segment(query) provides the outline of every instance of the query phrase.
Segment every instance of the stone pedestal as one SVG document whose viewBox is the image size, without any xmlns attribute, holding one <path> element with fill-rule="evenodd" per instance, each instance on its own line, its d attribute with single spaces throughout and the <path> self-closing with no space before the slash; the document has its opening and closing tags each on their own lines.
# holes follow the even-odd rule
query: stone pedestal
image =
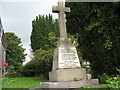
<svg viewBox="0 0 120 90">
<path fill-rule="evenodd" d="M 80 68 L 78 69 L 64 69 L 54 70 L 50 72 L 49 73 L 49 81 L 55 82 L 59 82 L 70 81 L 74 81 L 74 79 L 81 80 L 86 79 L 86 70 L 84 68 Z"/>
</svg>

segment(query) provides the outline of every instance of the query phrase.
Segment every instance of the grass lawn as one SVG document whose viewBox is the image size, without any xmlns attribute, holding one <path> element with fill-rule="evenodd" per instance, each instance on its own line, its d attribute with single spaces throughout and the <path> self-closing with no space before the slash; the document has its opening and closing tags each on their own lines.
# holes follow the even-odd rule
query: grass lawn
<svg viewBox="0 0 120 90">
<path fill-rule="evenodd" d="M 46 78 L 40 77 L 22 77 L 10 78 L 4 77 L 6 78 L 2 78 L 2 88 L 40 88 L 40 82 L 45 82 L 49 80 L 44 79 Z"/>
</svg>

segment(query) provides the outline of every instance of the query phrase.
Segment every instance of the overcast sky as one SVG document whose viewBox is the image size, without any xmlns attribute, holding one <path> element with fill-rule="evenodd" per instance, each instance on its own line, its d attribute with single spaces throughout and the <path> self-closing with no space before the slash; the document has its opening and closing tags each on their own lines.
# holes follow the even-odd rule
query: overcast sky
<svg viewBox="0 0 120 90">
<path fill-rule="evenodd" d="M 0 0 L 1 1 L 0 4 L 0 16 L 2 20 L 3 27 L 5 32 L 14 32 L 17 36 L 21 38 L 22 42 L 24 48 L 26 48 L 26 51 L 25 51 L 28 55 L 26 60 L 28 61 L 30 60 L 29 57 L 30 42 L 30 38 L 32 29 L 32 20 L 34 20 L 36 16 L 40 15 L 38 14 L 42 15 L 45 14 L 43 15 L 48 15 L 49 13 L 53 15 L 54 18 L 57 18 L 58 15 L 57 14 L 53 14 L 52 11 L 52 7 L 53 5 L 57 5 L 57 1 L 59 0 Z M 62 0 L 64 1 L 66 0 Z"/>
</svg>

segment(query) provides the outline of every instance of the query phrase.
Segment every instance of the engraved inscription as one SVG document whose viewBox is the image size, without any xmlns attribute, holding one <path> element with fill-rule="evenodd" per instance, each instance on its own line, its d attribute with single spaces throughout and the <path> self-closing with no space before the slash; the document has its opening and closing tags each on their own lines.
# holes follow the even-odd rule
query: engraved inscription
<svg viewBox="0 0 120 90">
<path fill-rule="evenodd" d="M 68 61 L 68 60 L 64 62 L 65 63 L 61 65 L 63 69 L 64 68 L 73 68 L 79 66 L 73 61 Z"/>
<path fill-rule="evenodd" d="M 71 47 L 72 48 L 65 49 L 67 48 L 61 47 L 63 48 L 59 48 L 60 53 L 59 54 L 59 61 L 60 59 L 59 67 L 62 68 L 73 68 L 80 67 L 79 59 L 77 55 L 76 49 Z"/>
<path fill-rule="evenodd" d="M 62 60 L 76 60 L 76 58 L 77 58 L 75 54 L 71 53 L 62 53 L 61 57 L 62 55 Z"/>
</svg>

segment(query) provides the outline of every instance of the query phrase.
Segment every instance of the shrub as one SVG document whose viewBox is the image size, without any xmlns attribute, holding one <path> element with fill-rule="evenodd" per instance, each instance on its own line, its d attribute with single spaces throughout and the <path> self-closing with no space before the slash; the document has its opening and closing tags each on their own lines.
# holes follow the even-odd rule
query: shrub
<svg viewBox="0 0 120 90">
<path fill-rule="evenodd" d="M 39 76 L 43 76 L 48 78 L 48 73 L 51 71 L 52 67 L 52 55 L 53 51 L 52 50 L 50 51 L 45 50 L 41 49 L 39 49 L 35 51 L 34 54 L 34 58 L 29 62 L 21 68 L 21 72 L 24 76 L 28 77 Z"/>
<path fill-rule="evenodd" d="M 111 88 L 120 88 L 120 69 L 118 69 L 119 73 L 117 76 L 113 77 L 109 77 L 107 81 L 106 79 L 106 83 L 107 83 L 109 84 L 104 87 Z"/>
<path fill-rule="evenodd" d="M 107 81 L 106 79 L 106 83 L 108 83 L 108 87 L 111 88 L 120 88 L 120 77 L 115 77 L 111 78 L 110 77 Z"/>
<path fill-rule="evenodd" d="M 98 75 L 98 77 L 100 81 L 100 83 L 106 84 L 104 83 L 106 83 L 106 79 L 107 80 L 111 77 L 109 76 L 105 73 L 101 74 L 103 75 Z"/>
</svg>

